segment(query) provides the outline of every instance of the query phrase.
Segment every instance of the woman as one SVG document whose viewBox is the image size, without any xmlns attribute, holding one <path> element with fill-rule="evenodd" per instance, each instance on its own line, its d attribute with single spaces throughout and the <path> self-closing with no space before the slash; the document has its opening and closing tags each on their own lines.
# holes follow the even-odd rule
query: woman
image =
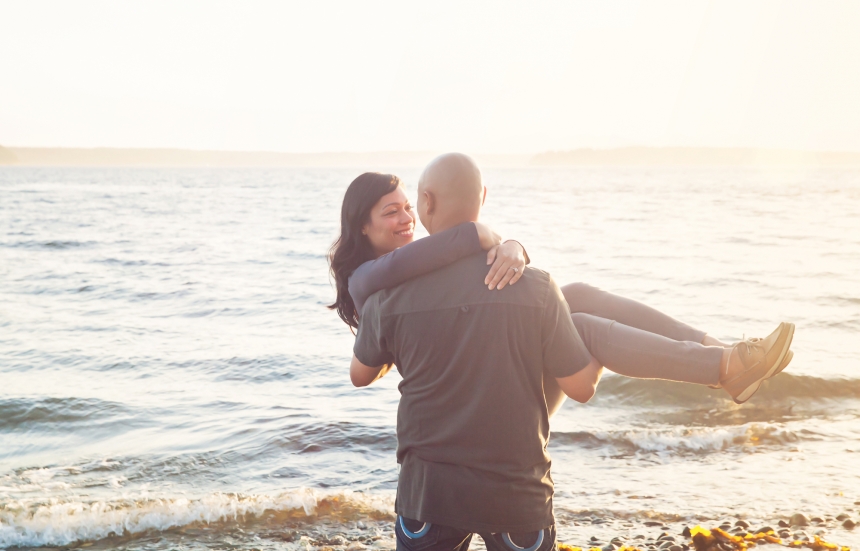
<svg viewBox="0 0 860 551">
<path fill-rule="evenodd" d="M 341 235 L 332 246 L 329 257 L 337 291 L 336 302 L 330 306 L 352 329 L 357 328 L 362 305 L 371 294 L 440 268 L 462 258 L 486 249 L 491 267 L 484 282 L 490 290 L 517 283 L 528 258 L 519 242 L 511 241 L 502 244 L 498 236 L 483 224 L 469 222 L 413 242 L 415 218 L 401 182 L 395 175 L 364 173 L 351 183 L 345 195 L 341 215 Z M 580 282 L 561 287 L 571 309 L 573 322 L 595 362 L 619 374 L 637 378 L 655 378 L 723 387 L 737 403 L 745 403 L 758 389 L 762 381 L 744 378 L 744 366 L 740 356 L 758 354 L 781 334 L 788 333 L 789 344 L 794 329 L 792 324 L 782 324 L 768 337 L 729 345 L 641 303 L 605 292 Z M 563 396 L 551 376 L 546 378 L 545 392 L 550 413 L 554 413 L 562 403 Z M 780 373 L 791 360 L 793 355 L 789 349 L 770 376 Z"/>
</svg>

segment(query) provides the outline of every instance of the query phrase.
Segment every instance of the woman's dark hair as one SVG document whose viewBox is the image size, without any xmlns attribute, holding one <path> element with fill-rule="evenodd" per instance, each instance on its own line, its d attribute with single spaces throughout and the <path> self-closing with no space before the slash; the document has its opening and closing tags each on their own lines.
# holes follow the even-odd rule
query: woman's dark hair
<svg viewBox="0 0 860 551">
<path fill-rule="evenodd" d="M 341 233 L 332 246 L 329 253 L 330 273 L 334 277 L 337 294 L 336 301 L 327 307 L 336 311 L 340 318 L 352 328 L 358 328 L 358 313 L 348 289 L 348 281 L 353 272 L 362 264 L 375 256 L 368 237 L 361 232 L 369 220 L 372 207 L 384 196 L 394 191 L 402 183 L 398 177 L 390 174 L 364 173 L 351 182 L 345 194 L 341 212 Z"/>
</svg>

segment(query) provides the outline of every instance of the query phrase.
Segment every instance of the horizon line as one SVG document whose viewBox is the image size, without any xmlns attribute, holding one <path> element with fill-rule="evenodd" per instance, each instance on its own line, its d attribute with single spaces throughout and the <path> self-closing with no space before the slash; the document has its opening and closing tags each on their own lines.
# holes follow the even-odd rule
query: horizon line
<svg viewBox="0 0 860 551">
<path fill-rule="evenodd" d="M 432 151 L 353 151 L 300 153 L 296 152 L 224 150 L 202 150 L 181 148 L 59 147 L 28 147 L 0 146 L 0 166 L 90 166 L 197 167 L 305 167 L 355 168 L 368 165 L 379 167 L 422 167 L 440 153 Z M 610 148 L 581 148 L 565 150 L 551 150 L 538 153 L 470 153 L 481 166 L 499 168 L 554 166 L 714 166 L 860 167 L 860 151 L 825 151 L 743 147 L 647 146 L 625 146 Z"/>
<path fill-rule="evenodd" d="M 94 150 L 138 150 L 161 151 L 182 151 L 206 153 L 256 153 L 300 155 L 343 154 L 425 154 L 443 150 L 437 149 L 388 149 L 366 150 L 331 150 L 293 151 L 270 149 L 232 149 L 202 148 L 178 146 L 101 146 L 31 145 L 12 145 L 0 143 L 0 148 L 11 149 Z M 758 146 L 686 145 L 622 145 L 618 146 L 581 146 L 566 148 L 557 148 L 527 151 L 510 151 L 506 152 L 480 151 L 474 155 L 508 155 L 512 156 L 537 155 L 548 153 L 563 153 L 575 151 L 609 151 L 633 149 L 684 149 L 707 150 L 741 150 L 778 151 L 804 153 L 823 153 L 860 154 L 860 150 L 840 149 L 813 149 L 790 147 Z M 461 150 L 444 150 L 445 151 L 463 151 Z"/>
</svg>

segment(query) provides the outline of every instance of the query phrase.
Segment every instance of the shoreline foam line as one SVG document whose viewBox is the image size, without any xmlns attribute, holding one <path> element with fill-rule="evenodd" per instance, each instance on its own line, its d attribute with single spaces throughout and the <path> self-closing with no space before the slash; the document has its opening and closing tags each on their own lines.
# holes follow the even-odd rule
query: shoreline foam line
<svg viewBox="0 0 860 551">
<path fill-rule="evenodd" d="M 28 502 L 24 500 L 8 502 L 0 506 L 0 548 L 68 545 L 75 542 L 100 540 L 108 537 L 141 534 L 152 530 L 164 531 L 196 524 L 214 524 L 228 522 L 248 523 L 268 513 L 280 514 L 296 520 L 330 516 L 340 518 L 347 518 L 371 515 L 380 518 L 393 517 L 393 500 L 382 497 L 349 492 L 325 493 L 303 487 L 274 496 L 215 493 L 198 498 L 186 497 L 157 498 L 149 497 L 129 498 L 112 502 L 75 500 L 63 501 L 53 498 L 47 502 Z"/>
</svg>

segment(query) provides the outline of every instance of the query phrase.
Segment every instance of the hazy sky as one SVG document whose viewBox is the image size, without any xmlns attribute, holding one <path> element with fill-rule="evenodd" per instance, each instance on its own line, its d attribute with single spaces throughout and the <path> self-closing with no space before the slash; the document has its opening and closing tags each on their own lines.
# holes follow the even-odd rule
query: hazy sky
<svg viewBox="0 0 860 551">
<path fill-rule="evenodd" d="M 713 1 L 473 2 L 335 1 L 268 2 L 114 1 L 0 1 L 0 145 L 39 146 L 133 146 L 295 151 L 460 150 L 475 152 L 535 152 L 550 149 L 636 145 L 749 146 L 860 151 L 860 1 Z"/>
</svg>

